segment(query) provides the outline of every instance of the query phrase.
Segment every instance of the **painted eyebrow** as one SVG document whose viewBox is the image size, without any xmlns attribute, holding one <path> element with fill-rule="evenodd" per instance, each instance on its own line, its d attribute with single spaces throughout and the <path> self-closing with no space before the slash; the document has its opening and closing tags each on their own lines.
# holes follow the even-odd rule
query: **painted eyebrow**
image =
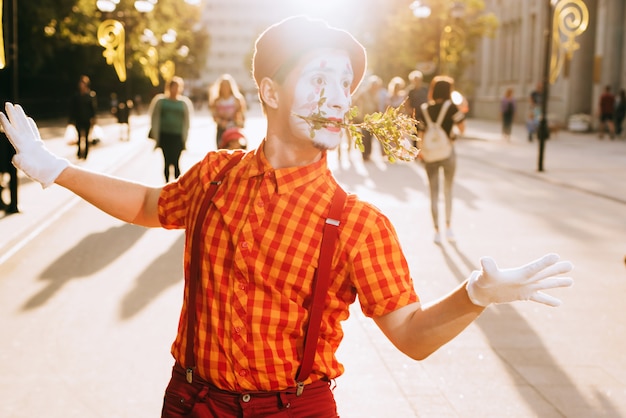
<svg viewBox="0 0 626 418">
<path fill-rule="evenodd" d="M 303 74 L 320 73 L 330 74 L 337 73 L 341 76 L 348 76 L 352 78 L 353 77 L 353 73 L 350 69 L 346 68 L 338 72 L 337 72 L 333 69 L 330 67 L 323 67 L 317 66 L 313 68 L 304 68 L 303 73 Z"/>
</svg>

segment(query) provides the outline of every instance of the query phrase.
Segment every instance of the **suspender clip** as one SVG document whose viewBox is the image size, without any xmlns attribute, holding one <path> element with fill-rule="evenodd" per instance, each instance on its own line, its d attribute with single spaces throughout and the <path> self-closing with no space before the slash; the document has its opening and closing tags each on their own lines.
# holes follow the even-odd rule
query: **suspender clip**
<svg viewBox="0 0 626 418">
<path fill-rule="evenodd" d="M 186 379 L 189 384 L 191 384 L 193 381 L 193 368 L 187 368 L 186 371 Z"/>
<path fill-rule="evenodd" d="M 296 396 L 301 396 L 304 390 L 305 385 L 304 382 L 297 382 Z"/>
</svg>

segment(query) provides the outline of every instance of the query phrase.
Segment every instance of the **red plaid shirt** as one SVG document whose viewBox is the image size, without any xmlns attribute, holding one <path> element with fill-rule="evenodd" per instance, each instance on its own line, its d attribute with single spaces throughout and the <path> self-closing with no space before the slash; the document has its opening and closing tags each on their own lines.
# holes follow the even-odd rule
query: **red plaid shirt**
<svg viewBox="0 0 626 418">
<path fill-rule="evenodd" d="M 228 174 L 216 192 L 204 226 L 204 248 L 202 256 L 202 281 L 196 304 L 197 318 L 196 341 L 197 373 L 220 388 L 233 391 L 270 391 L 293 387 L 303 348 L 304 331 L 308 315 L 306 311 L 319 254 L 323 227 L 337 183 L 328 169 L 325 156 L 318 162 L 307 166 L 274 170 L 265 157 L 261 148 L 249 152 Z M 333 257 L 331 282 L 326 300 L 313 372 L 307 383 L 325 376 L 332 379 L 342 374 L 343 367 L 334 356 L 343 335 L 340 322 L 349 317 L 349 306 L 358 295 L 364 313 L 369 316 L 383 315 L 418 300 L 394 229 L 387 218 L 375 208 L 349 195 L 342 215 L 338 243 Z M 184 228 L 191 231 L 210 180 L 223 168 L 231 154 L 226 152 L 211 152 L 176 181 L 165 186 L 159 200 L 159 215 L 162 226 L 169 229 Z M 172 347 L 172 354 L 179 363 L 185 364 L 187 304 L 183 303 L 178 333 Z M 189 243 L 191 234 L 187 234 L 184 267 L 187 272 L 190 265 Z"/>
</svg>

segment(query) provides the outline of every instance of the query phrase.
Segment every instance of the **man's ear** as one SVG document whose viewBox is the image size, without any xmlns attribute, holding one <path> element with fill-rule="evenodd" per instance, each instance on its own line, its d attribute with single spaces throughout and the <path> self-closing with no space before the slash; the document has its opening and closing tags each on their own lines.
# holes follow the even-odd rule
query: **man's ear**
<svg viewBox="0 0 626 418">
<path fill-rule="evenodd" d="M 268 107 L 274 109 L 278 108 L 279 101 L 278 84 L 270 78 L 266 77 L 261 80 L 259 88 L 259 94 L 262 102 Z"/>
</svg>

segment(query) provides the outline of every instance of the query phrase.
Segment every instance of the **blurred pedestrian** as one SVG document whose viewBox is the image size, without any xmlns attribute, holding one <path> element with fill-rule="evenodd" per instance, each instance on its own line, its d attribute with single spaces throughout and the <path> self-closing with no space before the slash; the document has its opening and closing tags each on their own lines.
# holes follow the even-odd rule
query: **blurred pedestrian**
<svg viewBox="0 0 626 418">
<path fill-rule="evenodd" d="M 490 305 L 526 299 L 556 307 L 561 302 L 544 291 L 572 285 L 573 279 L 561 276 L 573 267 L 553 253 L 517 268 L 501 269 L 491 257 L 482 258 L 481 267 L 435 302 L 425 303 L 417 294 L 398 236 L 389 219 L 374 206 L 343 190 L 327 166 L 327 152 L 338 147 L 342 134 L 334 122 L 344 119 L 351 108 L 351 97 L 364 75 L 367 64 L 365 49 L 350 33 L 301 16 L 283 20 L 264 31 L 256 40 L 252 71 L 267 121 L 264 141 L 252 151 L 212 151 L 178 179 L 159 188 L 79 168 L 45 149 L 19 106 L 5 105 L 8 118 L 0 112 L 0 121 L 18 151 L 20 168 L 42 185 L 59 184 L 121 220 L 144 226 L 186 230 L 184 262 L 185 288 L 178 331 L 171 350 L 175 362 L 163 402 L 162 417 L 338 417 L 331 385 L 345 371 L 336 354 L 343 337 L 342 324 L 356 300 L 394 346 L 411 358 L 421 361 L 457 336 Z M 306 118 L 315 118 L 320 124 L 311 127 Z"/>
<path fill-rule="evenodd" d="M 421 105 L 428 101 L 428 87 L 424 85 L 422 71 L 415 70 L 410 72 L 408 77 L 411 84 L 411 86 L 408 92 L 408 98 L 407 105 L 408 113 L 414 117 L 419 122 L 417 126 L 418 135 L 424 128 L 424 121 L 421 108 Z"/>
<path fill-rule="evenodd" d="M 183 95 L 184 83 L 182 77 L 174 76 L 166 87 L 166 93 L 155 96 L 150 105 L 149 113 L 151 120 L 151 133 L 156 142 L 156 147 L 161 148 L 164 159 L 164 173 L 165 181 L 168 182 L 173 171 L 173 179 L 178 178 L 181 173 L 179 162 L 181 154 L 185 148 L 190 126 L 191 117 L 193 113 L 193 105 L 190 99 Z"/>
<path fill-rule="evenodd" d="M 3 211 L 8 214 L 18 213 L 18 180 L 17 169 L 12 163 L 12 159 L 15 154 L 15 150 L 9 141 L 1 126 L 0 129 L 0 211 Z M 5 193 L 5 186 L 7 183 L 5 179 L 8 175 L 8 193 Z M 3 197 L 8 195 L 8 204 Z"/>
<path fill-rule="evenodd" d="M 387 105 L 396 108 L 401 108 L 402 112 L 408 113 L 405 103 L 407 97 L 407 93 L 405 89 L 406 83 L 403 78 L 397 76 L 392 78 L 388 84 L 387 93 Z"/>
<path fill-rule="evenodd" d="M 611 85 L 606 85 L 599 99 L 598 106 L 600 126 L 599 127 L 599 138 L 602 139 L 605 131 L 608 131 L 610 139 L 613 139 L 615 135 L 614 117 L 615 111 L 615 97 L 611 91 Z"/>
<path fill-rule="evenodd" d="M 533 138 L 537 133 L 542 112 L 543 92 L 543 83 L 539 82 L 529 96 L 529 106 L 526 125 L 528 133 L 528 141 L 532 142 Z"/>
<path fill-rule="evenodd" d="M 511 133 L 516 110 L 516 104 L 515 99 L 513 95 L 514 92 L 512 88 L 507 88 L 503 97 L 500 104 L 500 113 L 502 124 L 502 131 L 503 139 L 510 141 Z"/>
<path fill-rule="evenodd" d="M 357 123 L 362 123 L 365 115 L 384 111 L 380 102 L 380 91 L 384 89 L 382 79 L 376 75 L 370 75 L 367 79 L 360 87 L 354 95 L 353 100 L 353 104 L 358 108 L 358 113 L 354 120 Z M 373 135 L 366 129 L 361 129 L 363 146 L 363 161 L 369 161 L 371 156 Z"/>
<path fill-rule="evenodd" d="M 452 150 L 449 156 L 445 159 L 427 162 L 422 153 L 418 154 L 423 161 L 429 183 L 430 194 L 431 212 L 435 232 L 433 241 L 437 244 L 441 243 L 439 216 L 440 171 L 443 171 L 444 182 L 443 187 L 445 210 L 446 239 L 452 243 L 457 240 L 451 228 L 452 205 L 453 199 L 453 184 L 456 168 L 456 156 L 454 146 L 454 139 L 453 128 L 456 127 L 460 133 L 464 133 L 464 122 L 466 114 L 452 101 L 452 93 L 454 89 L 454 80 L 447 76 L 436 76 L 431 81 L 428 94 L 429 101 L 423 107 L 423 112 L 428 112 L 428 117 L 433 121 L 438 121 L 440 112 L 446 110 L 441 119 L 441 126 L 452 145 Z"/>
<path fill-rule="evenodd" d="M 226 129 L 234 127 L 243 128 L 247 109 L 246 101 L 237 84 L 233 77 L 229 74 L 222 74 L 213 84 L 209 90 L 209 109 L 217 126 L 216 137 L 216 143 L 219 149 L 220 140 L 221 136 Z"/>
<path fill-rule="evenodd" d="M 79 78 L 78 91 L 72 98 L 70 108 L 69 124 L 74 125 L 77 132 L 77 158 L 84 160 L 87 158 L 89 150 L 91 132 L 96 123 L 97 103 L 96 92 L 91 89 L 91 82 L 88 76 L 84 75 Z"/>
<path fill-rule="evenodd" d="M 236 127 L 232 127 L 225 130 L 220 139 L 219 149 L 225 149 L 229 150 L 238 149 L 247 149 L 247 140 L 241 129 Z"/>
<path fill-rule="evenodd" d="M 623 130 L 623 122 L 626 115 L 626 90 L 621 88 L 616 100 L 615 109 L 615 122 L 614 120 L 615 128 L 615 135 L 621 138 Z"/>
<path fill-rule="evenodd" d="M 133 101 L 129 99 L 125 101 L 118 101 L 112 109 L 112 114 L 116 117 L 117 123 L 119 130 L 120 135 L 119 137 L 121 141 L 126 141 L 130 140 L 130 113 L 133 108 Z"/>
</svg>

